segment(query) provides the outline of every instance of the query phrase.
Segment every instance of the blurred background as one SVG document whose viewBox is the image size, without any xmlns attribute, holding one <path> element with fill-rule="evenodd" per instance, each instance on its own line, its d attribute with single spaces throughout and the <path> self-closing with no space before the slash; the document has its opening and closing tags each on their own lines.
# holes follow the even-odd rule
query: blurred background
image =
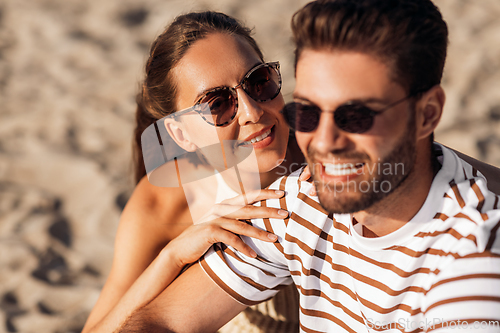
<svg viewBox="0 0 500 333">
<path fill-rule="evenodd" d="M 293 85 L 293 60 L 289 24 L 292 13 L 309 1 L 299 0 L 248 1 L 228 0 L 0 0 L 0 332 L 79 332 L 100 291 L 111 265 L 114 238 L 120 214 L 133 188 L 131 149 L 136 94 L 151 42 L 175 16 L 193 10 L 217 10 L 235 16 L 254 29 L 255 35 L 268 61 L 280 60 L 282 66 L 285 98 L 289 100 Z M 491 164 L 500 166 L 500 15 L 500 0 L 435 0 L 450 28 L 450 46 L 443 84 L 447 93 L 445 112 L 436 135 L 438 141 Z"/>
</svg>

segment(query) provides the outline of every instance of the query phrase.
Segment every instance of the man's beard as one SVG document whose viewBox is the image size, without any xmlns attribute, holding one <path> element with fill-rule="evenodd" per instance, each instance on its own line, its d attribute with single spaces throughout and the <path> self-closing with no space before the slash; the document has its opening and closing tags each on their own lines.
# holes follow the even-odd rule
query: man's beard
<svg viewBox="0 0 500 333">
<path fill-rule="evenodd" d="M 406 130 L 402 138 L 398 140 L 399 144 L 385 157 L 373 165 L 369 171 L 370 178 L 363 181 L 349 181 L 348 184 L 355 184 L 354 188 L 348 186 L 345 187 L 343 182 L 341 191 L 338 184 L 325 184 L 317 179 L 317 175 L 313 175 L 319 200 L 322 206 L 330 213 L 341 214 L 352 213 L 365 210 L 385 198 L 397 188 L 401 186 L 412 171 L 415 163 L 416 155 L 415 130 L 415 124 L 411 119 Z M 343 192 L 356 192 L 357 196 L 342 195 Z M 346 153 L 350 156 L 367 156 L 363 154 L 350 153 Z M 314 152 L 308 150 L 308 156 L 314 156 Z M 314 163 L 308 159 L 309 166 L 314 166 Z M 311 167 L 312 172 L 314 173 L 314 167 Z"/>
</svg>

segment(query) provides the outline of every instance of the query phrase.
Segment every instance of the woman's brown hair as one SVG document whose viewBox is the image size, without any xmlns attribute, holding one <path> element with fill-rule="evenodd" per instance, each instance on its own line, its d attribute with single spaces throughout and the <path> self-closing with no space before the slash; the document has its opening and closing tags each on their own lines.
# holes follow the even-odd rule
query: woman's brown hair
<svg viewBox="0 0 500 333">
<path fill-rule="evenodd" d="M 141 134 L 147 127 L 156 121 L 176 111 L 176 85 L 172 69 L 176 66 L 192 44 L 212 33 L 224 33 L 237 35 L 243 37 L 257 53 L 259 57 L 263 59 L 262 53 L 251 35 L 251 30 L 243 25 L 234 18 L 218 12 L 207 11 L 205 12 L 194 12 L 179 16 L 158 36 L 151 46 L 150 55 L 145 67 L 145 77 L 141 90 L 137 96 L 136 125 L 134 131 L 133 154 L 136 184 L 146 175 L 141 146 Z"/>
</svg>

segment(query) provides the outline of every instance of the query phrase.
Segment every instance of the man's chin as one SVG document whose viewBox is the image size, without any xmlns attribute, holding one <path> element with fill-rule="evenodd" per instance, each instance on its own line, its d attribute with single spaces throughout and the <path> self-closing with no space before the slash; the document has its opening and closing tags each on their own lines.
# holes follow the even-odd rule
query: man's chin
<svg viewBox="0 0 500 333">
<path fill-rule="evenodd" d="M 345 195 L 345 193 L 331 193 L 320 191 L 322 192 L 318 192 L 318 198 L 321 205 L 324 209 L 330 213 L 337 214 L 348 214 L 358 212 L 366 209 L 370 207 L 374 202 L 370 202 L 365 199 L 358 196 L 349 195 Z"/>
<path fill-rule="evenodd" d="M 383 191 L 377 188 L 369 187 L 366 188 L 357 183 L 355 187 L 351 186 L 345 187 L 341 190 L 326 186 L 319 186 L 320 182 L 316 182 L 316 190 L 321 206 L 330 213 L 337 214 L 345 214 L 354 213 L 368 209 L 391 194 L 394 187 L 398 187 L 391 185 L 389 190 Z M 373 184 L 378 182 L 372 181 Z M 369 183 L 365 181 L 364 183 Z"/>
</svg>

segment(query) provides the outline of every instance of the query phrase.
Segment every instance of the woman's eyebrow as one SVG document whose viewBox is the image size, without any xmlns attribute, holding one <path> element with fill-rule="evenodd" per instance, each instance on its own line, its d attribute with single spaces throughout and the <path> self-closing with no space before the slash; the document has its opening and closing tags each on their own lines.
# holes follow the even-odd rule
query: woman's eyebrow
<svg viewBox="0 0 500 333">
<path fill-rule="evenodd" d="M 209 92 L 219 88 L 222 88 L 226 86 L 216 86 L 218 87 L 213 87 L 205 89 L 198 93 L 193 102 L 196 103 L 205 95 Z"/>
<path fill-rule="evenodd" d="M 195 98 L 194 103 L 195 103 L 203 96 L 208 92 L 219 88 L 230 87 L 228 86 L 220 85 L 222 86 L 218 86 L 205 89 L 203 91 L 199 92 Z M 238 84 L 239 84 L 246 78 L 247 74 L 251 71 L 256 67 L 262 64 L 264 64 L 264 62 L 260 61 L 258 62 L 256 62 L 252 67 L 251 65 L 250 69 L 245 72 L 242 77 L 238 80 Z"/>
<path fill-rule="evenodd" d="M 248 69 L 239 81 L 240 84 L 248 74 L 251 71 L 256 67 L 265 63 L 261 61 L 257 62 L 249 69 Z"/>
</svg>

